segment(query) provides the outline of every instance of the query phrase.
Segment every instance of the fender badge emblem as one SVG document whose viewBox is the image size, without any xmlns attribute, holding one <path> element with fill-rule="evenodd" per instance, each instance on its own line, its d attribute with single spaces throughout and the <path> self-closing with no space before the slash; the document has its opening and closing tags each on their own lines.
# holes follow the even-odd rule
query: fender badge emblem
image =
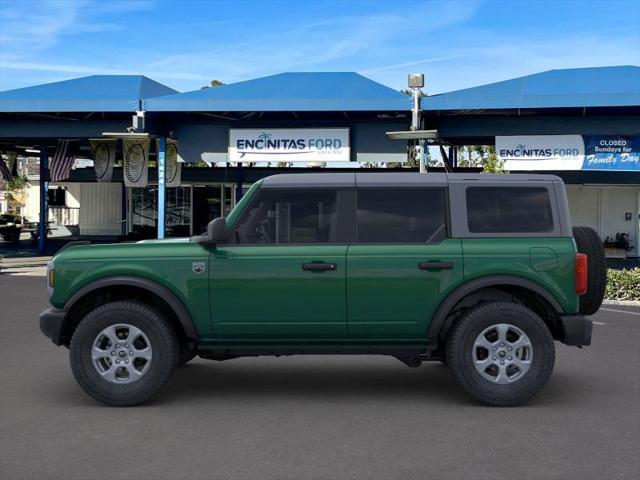
<svg viewBox="0 0 640 480">
<path fill-rule="evenodd" d="M 206 269 L 206 266 L 204 262 L 193 262 L 192 267 L 193 272 L 197 274 L 203 273 Z"/>
</svg>

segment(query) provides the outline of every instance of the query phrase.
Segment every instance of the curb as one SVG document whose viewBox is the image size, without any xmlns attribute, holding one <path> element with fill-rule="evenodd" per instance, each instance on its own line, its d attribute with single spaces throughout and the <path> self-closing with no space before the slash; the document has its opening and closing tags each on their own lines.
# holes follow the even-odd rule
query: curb
<svg viewBox="0 0 640 480">
<path fill-rule="evenodd" d="M 638 300 L 611 300 L 605 299 L 603 302 L 604 305 L 611 305 L 630 306 L 640 306 L 640 301 Z"/>
<path fill-rule="evenodd" d="M 0 265 L 5 267 L 6 268 L 14 268 L 34 266 L 46 266 L 48 262 L 45 260 L 46 261 L 18 262 L 14 262 L 0 261 Z"/>
<path fill-rule="evenodd" d="M 28 259 L 12 258 L 0 258 L 0 273 L 7 272 L 8 270 L 13 271 L 17 269 L 26 269 L 42 267 L 46 267 L 49 260 L 49 258 Z"/>
</svg>

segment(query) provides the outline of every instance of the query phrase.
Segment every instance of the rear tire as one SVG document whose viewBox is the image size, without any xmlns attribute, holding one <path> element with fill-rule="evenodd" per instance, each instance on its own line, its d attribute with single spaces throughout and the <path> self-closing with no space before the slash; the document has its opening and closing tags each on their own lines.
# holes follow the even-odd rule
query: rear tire
<svg viewBox="0 0 640 480">
<path fill-rule="evenodd" d="M 587 292 L 579 298 L 579 312 L 584 315 L 593 315 L 598 311 L 604 298 L 607 280 L 607 268 L 604 248 L 601 240 L 596 231 L 589 227 L 573 227 L 573 233 L 578 251 L 587 255 Z"/>
<path fill-rule="evenodd" d="M 164 316 L 146 304 L 134 301 L 118 301 L 100 306 L 92 311 L 80 322 L 73 335 L 70 345 L 70 361 L 73 374 L 77 382 L 86 393 L 98 401 L 107 405 L 119 407 L 132 406 L 144 403 L 153 397 L 168 383 L 177 362 L 179 349 L 176 334 Z"/>
<path fill-rule="evenodd" d="M 552 336 L 546 324 L 531 310 L 519 304 L 511 302 L 493 302 L 480 305 L 470 310 L 458 320 L 448 338 L 446 359 L 449 367 L 456 379 L 471 396 L 486 405 L 504 407 L 519 405 L 530 399 L 542 389 L 547 382 L 553 370 L 555 359 L 555 350 Z"/>
</svg>

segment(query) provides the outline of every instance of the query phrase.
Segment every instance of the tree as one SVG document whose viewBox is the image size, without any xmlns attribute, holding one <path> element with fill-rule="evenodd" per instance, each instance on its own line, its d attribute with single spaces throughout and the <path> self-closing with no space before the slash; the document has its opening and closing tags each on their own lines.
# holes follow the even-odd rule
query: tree
<svg viewBox="0 0 640 480">
<path fill-rule="evenodd" d="M 490 151 L 486 160 L 483 164 L 483 169 L 482 173 L 493 173 L 497 174 L 504 173 L 510 173 L 504 169 L 504 162 L 498 158 L 494 147 L 490 147 L 491 151 Z"/>
<path fill-rule="evenodd" d="M 6 190 L 5 197 L 8 203 L 9 212 L 20 213 L 25 204 L 25 190 L 30 187 L 29 181 L 27 176 L 15 176 L 13 179 L 6 181 Z"/>
<path fill-rule="evenodd" d="M 497 157 L 494 146 L 490 145 L 469 145 L 458 147 L 458 167 L 482 167 L 485 174 L 486 173 L 509 173 L 504 170 L 504 163 Z"/>
<path fill-rule="evenodd" d="M 203 89 L 207 89 L 213 87 L 225 86 L 225 83 L 216 79 L 213 80 L 209 82 L 211 83 L 200 88 Z"/>
<path fill-rule="evenodd" d="M 412 97 L 412 91 L 409 89 L 403 89 L 399 91 L 408 96 Z M 425 97 L 428 95 L 421 90 L 420 90 L 418 95 L 419 97 L 420 98 Z"/>
</svg>

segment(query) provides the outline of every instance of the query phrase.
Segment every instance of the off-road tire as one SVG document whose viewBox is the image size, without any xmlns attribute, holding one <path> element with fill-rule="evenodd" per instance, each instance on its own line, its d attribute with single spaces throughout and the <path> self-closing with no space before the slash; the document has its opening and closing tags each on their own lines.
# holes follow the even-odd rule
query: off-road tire
<svg viewBox="0 0 640 480">
<path fill-rule="evenodd" d="M 178 360 L 179 348 L 176 333 L 162 314 L 148 305 L 135 301 L 117 301 L 100 306 L 92 311 L 82 320 L 74 331 L 70 345 L 70 361 L 73 374 L 77 382 L 86 393 L 98 401 L 109 406 L 122 407 L 139 405 L 151 399 L 168 383 Z M 120 385 L 109 382 L 100 376 L 93 364 L 91 353 L 93 343 L 99 333 L 111 325 L 121 324 L 126 323 L 141 329 L 148 338 L 152 348 L 153 356 L 147 372 L 138 381 Z"/>
<path fill-rule="evenodd" d="M 573 228 L 573 234 L 578 251 L 587 255 L 587 290 L 584 295 L 580 296 L 579 303 L 579 312 L 584 315 L 593 315 L 598 311 L 604 298 L 607 280 L 607 269 L 605 253 L 602 241 L 596 231 L 589 227 L 578 226 Z"/>
<path fill-rule="evenodd" d="M 458 383 L 475 399 L 488 406 L 507 407 L 520 405 L 530 399 L 545 386 L 553 370 L 555 359 L 555 350 L 552 336 L 547 326 L 535 312 L 519 304 L 512 302 L 493 302 L 479 305 L 466 312 L 454 325 L 447 341 L 447 363 Z M 498 384 L 484 378 L 475 368 L 473 358 L 474 341 L 487 328 L 499 323 L 508 323 L 523 331 L 531 341 L 533 353 L 530 368 L 522 377 L 509 384 Z"/>
</svg>

